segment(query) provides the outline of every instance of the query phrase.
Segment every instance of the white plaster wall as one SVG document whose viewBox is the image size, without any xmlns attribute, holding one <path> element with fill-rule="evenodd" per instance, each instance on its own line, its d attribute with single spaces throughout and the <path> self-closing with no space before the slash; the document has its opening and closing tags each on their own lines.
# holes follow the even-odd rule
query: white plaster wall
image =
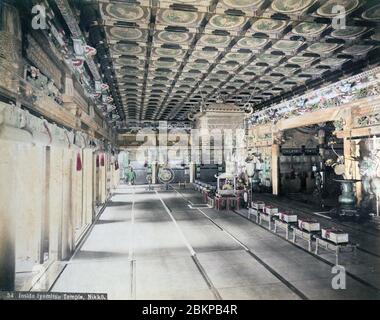
<svg viewBox="0 0 380 320">
<path fill-rule="evenodd" d="M 7 214 L 12 214 L 15 222 L 15 229 L 14 231 L 16 243 L 15 247 L 16 259 L 21 263 L 17 266 L 20 271 L 29 270 L 35 264 L 39 264 L 39 259 L 41 239 L 41 218 L 45 208 L 46 195 L 45 190 L 45 173 L 46 168 L 45 157 L 45 147 L 28 143 L 24 143 L 0 139 L 1 169 L 1 211 L 8 210 Z M 6 213 L 2 212 L 0 216 L 2 216 Z"/>
<path fill-rule="evenodd" d="M 57 259 L 61 259 L 61 246 L 62 248 L 61 240 L 63 206 L 63 155 L 64 153 L 62 148 L 51 147 L 50 154 L 50 171 L 49 184 L 48 197 L 49 201 L 48 205 L 49 215 L 49 233 L 50 239 L 49 250 L 50 258 L 55 260 Z"/>
<path fill-rule="evenodd" d="M 45 228 L 49 242 L 49 259 L 53 261 L 69 259 L 75 248 L 75 241 L 92 222 L 94 217 L 94 197 L 96 193 L 94 186 L 98 187 L 99 199 L 103 204 L 108 196 L 107 188 L 115 187 L 119 180 L 119 172 L 115 170 L 113 165 L 109 165 L 110 156 L 105 155 L 105 165 L 96 169 L 96 158 L 92 149 L 82 149 L 65 146 L 48 146 L 41 144 L 33 144 L 29 141 L 3 140 L 0 135 L 0 230 L 4 230 L 0 236 L 1 243 L 7 243 L 1 236 L 7 237 L 5 226 L 11 225 L 13 219 L 15 228 L 12 234 L 15 238 L 15 252 L 20 271 L 31 271 L 34 265 L 38 265 L 42 260 L 41 250 L 43 234 L 43 215 L 48 215 L 47 224 Z M 76 171 L 77 151 L 82 153 L 82 171 Z M 25 132 L 19 129 L 21 137 Z M 106 180 L 107 168 L 109 181 Z M 49 157 L 46 151 L 49 147 Z M 30 137 L 26 134 L 24 138 Z"/>
<path fill-rule="evenodd" d="M 81 229 L 83 224 L 82 208 L 83 186 L 83 170 L 77 171 L 77 154 L 79 153 L 82 163 L 83 167 L 83 154 L 82 150 L 76 150 L 72 153 L 74 153 L 74 158 L 72 172 L 73 187 L 72 191 L 73 213 L 73 218 L 75 230 L 75 241 L 81 233 Z"/>
<path fill-rule="evenodd" d="M 83 186 L 84 190 L 83 195 L 84 222 L 86 226 L 92 223 L 94 206 L 93 205 L 93 193 L 92 191 L 93 185 L 92 181 L 93 177 L 93 150 L 89 149 L 83 149 L 83 175 L 84 179 Z"/>
<path fill-rule="evenodd" d="M 63 162 L 62 183 L 62 242 L 61 253 L 62 259 L 68 259 L 71 255 L 74 249 L 74 229 L 72 209 L 73 208 L 72 199 L 72 185 L 73 181 L 72 176 L 72 170 L 74 161 L 73 150 L 64 149 L 62 158 Z"/>
<path fill-rule="evenodd" d="M 45 187 L 45 174 L 46 166 L 45 159 L 46 151 L 45 147 L 20 144 L 19 143 L 17 153 L 13 155 L 13 163 L 12 168 L 16 176 L 17 192 L 13 195 L 12 200 L 20 203 L 18 212 L 16 212 L 17 216 L 16 233 L 16 258 L 20 259 L 25 258 L 32 263 L 39 264 L 39 249 L 41 237 L 42 216 L 44 209 L 44 202 L 46 198 Z"/>
</svg>

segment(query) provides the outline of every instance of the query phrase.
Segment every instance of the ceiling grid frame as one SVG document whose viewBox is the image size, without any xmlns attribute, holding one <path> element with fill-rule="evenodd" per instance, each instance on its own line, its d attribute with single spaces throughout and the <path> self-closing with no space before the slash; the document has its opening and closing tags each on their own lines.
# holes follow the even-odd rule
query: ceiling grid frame
<svg viewBox="0 0 380 320">
<path fill-rule="evenodd" d="M 144 47 L 145 57 L 119 55 L 116 70 L 120 84 L 124 109 L 128 122 L 137 122 L 167 120 L 186 120 L 188 112 L 198 110 L 201 104 L 214 102 L 222 92 L 225 102 L 234 102 L 242 108 L 250 96 L 253 107 L 292 91 L 306 90 L 324 68 L 327 72 L 323 75 L 329 75 L 340 70 L 348 62 L 366 60 L 368 53 L 378 49 L 380 42 L 379 29 L 378 4 L 374 6 L 376 10 L 368 10 L 367 1 L 361 0 L 301 0 L 304 6 L 303 10 L 285 14 L 276 11 L 297 9 L 293 1 L 265 0 L 173 0 L 133 1 L 98 0 L 105 28 L 119 27 L 129 31 L 133 29 L 148 30 L 149 35 L 147 41 L 130 41 L 124 38 L 119 40 L 107 33 L 111 44 L 118 43 L 128 51 Z M 343 33 L 335 37 L 331 25 L 331 18 L 328 14 L 332 1 L 345 3 L 350 11 L 348 25 L 357 29 L 364 28 L 357 38 Z M 293 32 L 308 24 L 330 24 L 316 37 L 304 36 Z M 284 58 L 276 63 L 267 64 L 265 74 L 255 73 L 263 63 L 260 59 L 272 54 L 273 51 L 281 52 Z M 253 27 L 279 23 L 286 20 L 286 26 L 279 34 L 268 32 L 253 32 Z M 288 61 L 295 55 L 307 57 L 314 55 L 316 59 L 312 65 L 305 68 L 301 65 L 297 65 L 297 71 Z M 311 46 L 324 48 L 328 46 L 323 43 L 339 42 L 343 45 L 329 52 L 318 54 L 307 51 Z M 211 37 L 228 39 L 228 45 L 223 47 L 214 42 L 213 46 L 203 44 L 204 35 Z M 268 42 L 261 48 L 245 48 L 240 45 L 266 38 Z M 249 54 L 249 60 L 235 60 L 237 66 L 234 70 L 227 57 L 244 57 Z M 199 59 L 200 55 L 206 55 L 205 51 L 212 47 L 215 53 L 215 58 Z M 234 8 L 227 5 L 257 3 L 257 7 Z M 182 54 L 172 59 L 168 56 L 157 55 L 159 51 Z M 186 38 L 191 39 L 189 43 L 174 43 L 176 39 Z M 289 46 L 300 45 L 295 51 L 286 51 Z M 122 6 L 132 6 L 135 10 L 128 11 Z M 264 79 L 269 79 L 267 85 L 259 82 Z M 205 65 L 204 70 L 191 68 Z M 326 62 L 343 63 L 334 66 Z M 116 9 L 109 8 L 114 4 L 119 4 Z M 177 25 L 167 21 L 180 21 Z M 149 27 L 145 24 L 149 15 Z M 220 82 L 208 81 L 218 78 Z M 173 43 L 163 41 L 169 41 L 172 36 Z M 136 13 L 136 17 L 132 17 L 132 12 Z"/>
</svg>

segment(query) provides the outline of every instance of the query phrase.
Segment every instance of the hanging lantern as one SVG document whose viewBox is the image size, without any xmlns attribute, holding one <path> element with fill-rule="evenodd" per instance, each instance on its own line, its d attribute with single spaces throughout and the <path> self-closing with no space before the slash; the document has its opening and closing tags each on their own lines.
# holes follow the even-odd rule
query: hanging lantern
<svg viewBox="0 0 380 320">
<path fill-rule="evenodd" d="M 77 171 L 81 171 L 82 169 L 82 162 L 80 153 L 78 151 L 77 156 L 76 167 Z"/>
<path fill-rule="evenodd" d="M 100 159 L 100 163 L 103 168 L 105 165 L 105 158 L 104 154 L 102 154 Z"/>
<path fill-rule="evenodd" d="M 97 153 L 96 158 L 96 167 L 99 168 L 100 164 L 99 156 Z"/>
</svg>

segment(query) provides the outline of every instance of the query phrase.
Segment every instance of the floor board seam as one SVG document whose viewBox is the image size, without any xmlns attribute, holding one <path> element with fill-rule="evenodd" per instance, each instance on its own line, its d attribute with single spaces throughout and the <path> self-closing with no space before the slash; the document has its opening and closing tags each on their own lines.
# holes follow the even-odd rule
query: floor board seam
<svg viewBox="0 0 380 320">
<path fill-rule="evenodd" d="M 191 256 L 192 259 L 200 273 L 210 290 L 213 294 L 216 300 L 222 300 L 222 298 L 220 294 L 214 285 L 199 261 L 194 250 L 186 238 L 175 219 L 171 212 L 170 208 L 168 207 L 157 191 L 155 191 L 157 196 L 160 200 L 164 207 L 166 211 L 172 220 L 175 225 L 178 232 L 181 236 L 190 252 Z"/>
<path fill-rule="evenodd" d="M 256 255 L 243 243 L 237 238 L 222 227 L 217 224 L 217 223 L 200 209 L 197 210 L 200 212 L 208 219 L 217 227 L 222 231 L 232 238 L 235 241 L 242 246 L 247 253 L 266 269 L 274 276 L 278 279 L 287 287 L 294 293 L 298 295 L 301 299 L 306 300 L 308 300 L 308 297 L 301 291 L 293 285 L 276 271 Z"/>
</svg>

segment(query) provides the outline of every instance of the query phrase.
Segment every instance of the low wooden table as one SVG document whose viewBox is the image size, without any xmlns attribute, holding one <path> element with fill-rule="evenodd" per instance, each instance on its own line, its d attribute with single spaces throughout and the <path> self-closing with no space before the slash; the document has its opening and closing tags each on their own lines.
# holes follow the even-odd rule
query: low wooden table
<svg viewBox="0 0 380 320">
<path fill-rule="evenodd" d="M 261 225 L 262 220 L 267 221 L 268 223 L 268 228 L 271 232 L 272 228 L 272 223 L 273 219 L 278 212 L 278 208 L 277 207 L 269 206 L 265 206 L 260 213 L 259 218 L 259 224 Z"/>
<path fill-rule="evenodd" d="M 301 229 L 296 226 L 291 226 L 292 232 L 293 230 L 293 235 L 292 242 L 295 243 L 296 243 L 298 237 L 308 242 L 308 249 L 311 253 L 312 249 L 312 241 L 314 240 L 314 236 L 318 234 L 319 232 L 320 231 L 310 232 Z"/>
<path fill-rule="evenodd" d="M 347 242 L 349 243 L 343 243 L 337 244 L 333 242 L 323 238 L 319 235 L 315 235 L 314 237 L 316 241 L 315 255 L 316 253 L 318 256 L 319 250 L 320 246 L 321 247 L 329 251 L 332 251 L 335 255 L 336 266 L 337 265 L 339 265 L 339 256 L 340 252 L 342 252 L 346 249 L 347 249 L 351 252 L 352 252 L 356 255 L 358 244 Z"/>
<path fill-rule="evenodd" d="M 264 212 L 260 212 L 259 218 L 259 222 L 258 222 L 261 226 L 261 224 L 263 220 L 268 222 L 268 228 L 271 232 L 272 228 L 272 223 L 274 216 L 274 214 L 268 214 Z"/>
<path fill-rule="evenodd" d="M 249 208 L 248 211 L 248 217 L 249 221 L 251 219 L 251 215 L 255 216 L 256 218 L 256 223 L 258 223 L 259 222 L 260 210 L 253 208 Z"/>
<path fill-rule="evenodd" d="M 289 223 L 281 220 L 277 217 L 275 217 L 273 218 L 274 222 L 274 233 L 277 233 L 277 229 L 281 229 L 285 231 L 286 235 L 286 239 L 289 240 L 289 231 L 292 229 L 290 228 L 296 225 L 296 222 L 291 222 Z"/>
</svg>

